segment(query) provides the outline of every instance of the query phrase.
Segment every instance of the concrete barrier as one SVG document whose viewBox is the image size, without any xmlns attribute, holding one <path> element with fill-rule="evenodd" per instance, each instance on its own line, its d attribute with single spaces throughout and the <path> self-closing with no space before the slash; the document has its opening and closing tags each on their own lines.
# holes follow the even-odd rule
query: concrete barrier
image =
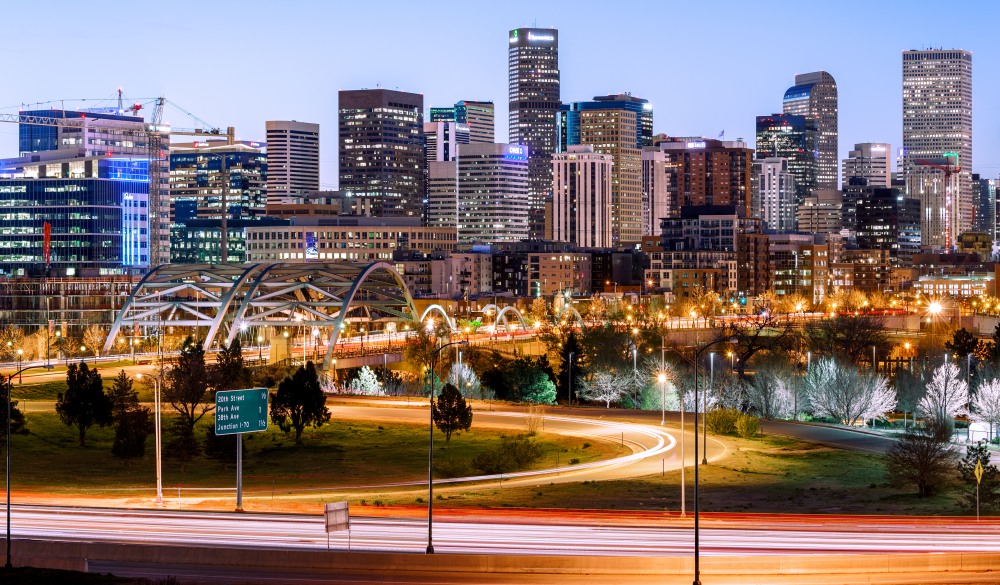
<svg viewBox="0 0 1000 585">
<path fill-rule="evenodd" d="M 13 565 L 88 571 L 89 566 L 120 567 L 137 566 L 154 567 L 169 576 L 171 568 L 205 568 L 214 572 L 229 570 L 252 575 L 255 571 L 294 574 L 341 574 L 406 577 L 413 579 L 432 575 L 448 580 L 468 579 L 475 575 L 539 577 L 545 575 L 562 578 L 574 575 L 591 578 L 663 577 L 667 583 L 690 583 L 694 563 L 690 556 L 627 557 L 439 554 L 427 555 L 412 553 L 366 552 L 175 546 L 90 542 L 49 542 L 38 540 L 15 540 L 13 544 Z M 864 555 L 847 554 L 839 555 L 710 556 L 702 558 L 702 574 L 714 582 L 792 582 L 805 576 L 811 582 L 843 582 L 866 582 L 869 575 L 880 583 L 892 583 L 891 575 L 905 576 L 912 583 L 915 574 L 933 575 L 936 580 L 952 575 L 981 575 L 988 580 L 1000 567 L 1000 553 L 901 553 Z"/>
</svg>

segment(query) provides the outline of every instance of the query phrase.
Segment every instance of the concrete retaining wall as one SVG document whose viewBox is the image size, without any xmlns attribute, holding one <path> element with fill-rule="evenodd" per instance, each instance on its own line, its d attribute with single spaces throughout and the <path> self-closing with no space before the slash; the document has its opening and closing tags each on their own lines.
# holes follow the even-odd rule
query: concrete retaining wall
<svg viewBox="0 0 1000 585">
<path fill-rule="evenodd" d="M 34 540 L 15 540 L 13 544 L 13 565 L 86 571 L 89 563 L 156 566 L 169 575 L 169 567 L 204 567 L 237 569 L 251 574 L 255 570 L 344 574 L 392 575 L 418 577 L 422 575 L 537 575 L 640 576 L 677 576 L 680 582 L 690 582 L 694 561 L 689 557 L 620 557 L 438 554 L 432 555 L 397 553 L 365 553 L 117 544 L 113 543 L 52 542 Z M 702 557 L 701 567 L 705 577 L 741 576 L 755 583 L 766 577 L 817 575 L 827 582 L 832 576 L 841 575 L 853 583 L 860 575 L 883 575 L 878 582 L 886 582 L 885 576 L 896 574 L 977 573 L 1000 570 L 1000 553 L 955 553 L 846 555 L 799 555 Z"/>
</svg>

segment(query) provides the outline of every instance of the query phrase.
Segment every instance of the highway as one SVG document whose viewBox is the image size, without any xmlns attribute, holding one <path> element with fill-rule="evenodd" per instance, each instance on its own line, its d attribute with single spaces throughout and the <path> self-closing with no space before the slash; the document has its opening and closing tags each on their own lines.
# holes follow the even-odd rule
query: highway
<svg viewBox="0 0 1000 585">
<path fill-rule="evenodd" d="M 321 516 L 192 512 L 17 506 L 12 508 L 14 537 L 67 541 L 98 541 L 131 543 L 295 549 L 325 549 L 328 543 Z M 757 529 L 751 522 L 710 521 L 701 529 L 702 555 L 762 555 L 795 554 L 1000 552 L 1000 524 L 941 518 L 930 523 L 899 523 L 860 518 L 842 525 L 804 518 L 788 525 L 766 524 Z M 620 556 L 691 555 L 693 538 L 690 521 L 667 516 L 656 525 L 561 523 L 557 513 L 544 520 L 535 517 L 530 523 L 503 522 L 503 512 L 494 512 L 495 521 L 434 521 L 434 549 L 441 553 Z M 426 543 L 426 520 L 354 517 L 351 522 L 350 550 L 423 553 Z M 332 534 L 331 548 L 346 550 L 348 545 L 346 532 Z"/>
</svg>

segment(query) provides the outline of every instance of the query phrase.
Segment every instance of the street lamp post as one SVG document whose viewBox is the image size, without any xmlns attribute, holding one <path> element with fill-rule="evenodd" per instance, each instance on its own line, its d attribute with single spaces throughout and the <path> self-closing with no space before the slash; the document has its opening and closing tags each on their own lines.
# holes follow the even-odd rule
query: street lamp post
<svg viewBox="0 0 1000 585">
<path fill-rule="evenodd" d="M 660 386 L 661 392 L 661 426 L 665 425 L 665 387 L 666 377 L 665 373 L 661 371 L 661 372 L 658 376 L 658 381 Z"/>
<path fill-rule="evenodd" d="M 460 345 L 468 345 L 468 341 L 461 340 L 442 345 L 433 352 L 431 358 L 431 369 L 429 373 L 431 385 L 430 390 L 430 406 L 429 410 L 430 430 L 430 436 L 428 458 L 428 542 L 426 550 L 427 554 L 434 554 L 432 534 L 433 518 L 433 447 L 434 425 L 433 420 L 435 389 L 435 383 L 434 379 L 437 356 L 444 349 L 451 346 Z"/>
<path fill-rule="evenodd" d="M 5 383 L 0 374 L 0 382 L 4 383 L 6 391 L 5 395 L 6 409 L 6 498 L 6 553 L 5 570 L 10 570 L 12 566 L 11 559 L 11 424 L 12 380 L 15 375 L 20 377 L 23 371 L 40 368 L 52 369 L 51 364 L 44 364 L 25 367 L 7 377 Z"/>
<path fill-rule="evenodd" d="M 161 373 L 156 376 L 152 378 L 154 385 L 154 423 L 155 445 L 156 469 L 156 505 L 163 505 L 162 488 L 162 436 L 161 413 Z M 142 373 L 137 373 L 135 378 L 142 379 Z"/>
<path fill-rule="evenodd" d="M 572 369 L 574 352 L 569 352 L 568 357 L 569 358 L 568 365 L 568 405 L 572 407 L 572 382 L 573 384 Z"/>
<path fill-rule="evenodd" d="M 696 463 L 694 467 L 694 573 L 693 585 L 701 585 L 700 578 L 700 544 L 699 521 L 699 467 L 697 463 L 698 453 L 698 443 L 697 439 L 698 421 L 698 402 L 696 396 L 694 408 L 695 441 L 694 448 L 695 449 L 694 458 Z M 695 368 L 695 392 L 697 392 L 698 384 L 698 360 L 702 352 L 713 346 L 727 341 L 731 343 L 736 343 L 736 339 L 719 339 L 708 344 L 702 347 L 695 352 L 694 368 Z"/>
<path fill-rule="evenodd" d="M 262 344 L 264 339 L 262 335 L 258 335 L 257 338 L 258 347 L 259 353 L 259 358 L 258 363 L 261 364 L 263 363 L 262 354 Z"/>
<path fill-rule="evenodd" d="M 703 390 L 703 399 L 702 403 L 705 417 L 706 420 L 703 426 L 703 457 L 702 464 L 707 464 L 707 386 Z M 715 352 L 710 352 L 710 381 L 709 386 L 711 386 L 714 394 L 714 358 Z"/>
</svg>

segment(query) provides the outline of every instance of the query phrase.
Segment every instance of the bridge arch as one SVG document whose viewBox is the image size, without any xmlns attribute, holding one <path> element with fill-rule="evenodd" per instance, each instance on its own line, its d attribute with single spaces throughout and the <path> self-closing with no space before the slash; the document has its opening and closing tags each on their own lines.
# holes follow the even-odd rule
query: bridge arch
<svg viewBox="0 0 1000 585">
<path fill-rule="evenodd" d="M 118 314 L 105 345 L 106 350 L 114 345 L 115 338 L 126 326 L 139 327 L 188 326 L 209 329 L 202 344 L 207 351 L 218 338 L 231 344 L 240 332 L 251 327 L 309 327 L 319 335 L 323 329 L 329 328 L 327 352 L 322 367 L 329 367 L 336 342 L 349 315 L 363 313 L 362 321 L 416 323 L 417 310 L 404 281 L 390 263 L 378 262 L 368 264 L 311 262 L 297 263 L 268 263 L 213 265 L 161 265 L 149 272 L 135 288 Z"/>
<path fill-rule="evenodd" d="M 435 303 L 428 306 L 423 312 L 419 320 L 422 325 L 427 317 L 433 313 L 438 313 L 448 325 L 451 332 L 457 331 L 455 324 L 454 324 L 444 308 Z"/>
<path fill-rule="evenodd" d="M 578 324 L 582 329 L 584 326 L 584 322 L 580 314 L 575 307 L 568 303 L 565 303 L 556 316 L 556 321 L 560 323 L 566 313 L 570 313 L 570 315 L 574 316 Z"/>
<path fill-rule="evenodd" d="M 529 328 L 520 311 L 515 306 L 507 306 L 500 309 L 494 322 L 494 330 L 495 332 L 502 319 L 506 331 L 510 333 L 510 325 L 507 318 L 507 313 L 513 313 L 517 318 L 521 325 L 522 329 L 528 330 Z"/>
</svg>

